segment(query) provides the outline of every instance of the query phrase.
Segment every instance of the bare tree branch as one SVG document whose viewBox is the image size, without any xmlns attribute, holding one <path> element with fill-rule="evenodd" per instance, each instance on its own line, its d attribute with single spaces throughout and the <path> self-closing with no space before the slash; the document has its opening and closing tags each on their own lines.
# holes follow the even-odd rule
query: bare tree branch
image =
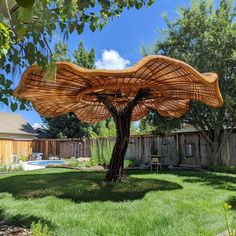
<svg viewBox="0 0 236 236">
<path fill-rule="evenodd" d="M 225 133 L 222 140 L 217 152 L 218 155 L 221 151 L 224 145 L 228 139 L 235 127 L 235 125 L 234 125 L 228 130 L 224 130 Z"/>
<path fill-rule="evenodd" d="M 143 98 L 147 96 L 148 96 L 148 92 L 147 91 L 139 90 L 134 98 L 130 101 L 129 102 L 124 110 L 125 114 L 126 113 L 132 112 L 134 108 L 142 99 Z"/>
<path fill-rule="evenodd" d="M 96 95 L 100 102 L 101 101 L 107 109 L 111 114 L 113 118 L 117 116 L 118 115 L 118 111 L 117 109 L 108 98 L 107 96 L 101 95 L 97 94 L 99 95 Z"/>
</svg>

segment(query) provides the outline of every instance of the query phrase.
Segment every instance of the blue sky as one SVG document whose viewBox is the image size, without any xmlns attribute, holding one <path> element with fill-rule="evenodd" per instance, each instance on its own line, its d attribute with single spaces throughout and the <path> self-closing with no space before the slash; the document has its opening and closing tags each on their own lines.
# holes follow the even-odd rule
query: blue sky
<svg viewBox="0 0 236 236">
<path fill-rule="evenodd" d="M 139 10 L 133 9 L 124 11 L 122 15 L 118 18 L 114 18 L 102 31 L 93 33 L 87 29 L 79 36 L 76 33 L 71 35 L 68 42 L 69 51 L 72 52 L 78 45 L 80 41 L 83 41 L 86 48 L 89 49 L 94 48 L 96 52 L 96 60 L 99 67 L 114 69 L 115 66 L 122 68 L 133 65 L 141 59 L 142 57 L 140 50 L 141 46 L 151 46 L 160 36 L 160 30 L 165 28 L 165 24 L 162 17 L 162 13 L 167 13 L 170 19 L 173 19 L 177 17 L 177 8 L 181 6 L 190 6 L 190 0 L 156 0 L 154 5 L 149 8 L 143 8 Z M 40 116 L 33 110 L 29 111 L 15 111 L 21 115 L 32 125 L 42 123 Z M 60 33 L 54 35 L 55 41 L 62 39 L 61 38 Z M 20 77 L 15 79 L 15 84 L 18 84 L 20 78 Z M 10 108 L 0 108 L 1 109 L 10 112 Z"/>
</svg>

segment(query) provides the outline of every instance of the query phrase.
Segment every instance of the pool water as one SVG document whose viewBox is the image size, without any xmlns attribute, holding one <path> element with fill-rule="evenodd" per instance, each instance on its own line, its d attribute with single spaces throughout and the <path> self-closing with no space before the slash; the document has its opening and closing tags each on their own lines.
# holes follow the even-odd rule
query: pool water
<svg viewBox="0 0 236 236">
<path fill-rule="evenodd" d="M 60 165 L 65 164 L 65 161 L 61 160 L 41 160 L 37 161 L 28 161 L 27 164 L 34 165 L 44 166 L 53 165 Z"/>
</svg>

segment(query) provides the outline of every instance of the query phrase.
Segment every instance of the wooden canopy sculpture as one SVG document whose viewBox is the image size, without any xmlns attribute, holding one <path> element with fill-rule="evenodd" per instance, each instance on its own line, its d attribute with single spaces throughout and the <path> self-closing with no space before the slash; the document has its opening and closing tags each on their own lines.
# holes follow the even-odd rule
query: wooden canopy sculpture
<svg viewBox="0 0 236 236">
<path fill-rule="evenodd" d="M 33 65 L 28 68 L 23 75 L 19 86 L 14 92 L 14 96 L 24 99 L 30 100 L 37 111 L 42 115 L 47 117 L 58 116 L 70 112 L 74 112 L 80 120 L 91 123 L 95 123 L 112 116 L 116 124 L 117 130 L 117 140 L 113 152 L 109 170 L 107 176 L 107 180 L 118 180 L 122 178 L 123 174 L 123 162 L 128 143 L 130 123 L 131 120 L 137 120 L 147 115 L 150 109 L 156 109 L 162 116 L 179 117 L 185 114 L 189 110 L 189 100 L 197 100 L 216 108 L 220 107 L 223 103 L 218 84 L 218 76 L 214 73 L 207 73 L 201 74 L 184 62 L 163 56 L 149 56 L 144 58 L 133 67 L 123 70 L 102 70 L 96 69 L 88 70 L 68 62 L 57 62 L 57 71 L 55 81 L 48 81 L 44 79 L 44 73 L 41 67 Z"/>
</svg>

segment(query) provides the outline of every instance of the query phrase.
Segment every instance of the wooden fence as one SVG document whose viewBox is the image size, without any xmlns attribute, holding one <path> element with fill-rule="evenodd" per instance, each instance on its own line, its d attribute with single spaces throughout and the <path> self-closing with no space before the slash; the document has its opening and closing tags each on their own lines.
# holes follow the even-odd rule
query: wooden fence
<svg viewBox="0 0 236 236">
<path fill-rule="evenodd" d="M 115 140 L 114 136 L 110 138 L 86 139 L 87 140 L 69 139 L 49 139 L 35 140 L 33 143 L 33 151 L 38 152 L 44 153 L 44 158 L 46 159 L 51 156 L 57 155 L 57 156 L 66 158 L 75 157 L 91 157 L 91 147 L 98 145 L 105 148 L 109 145 L 110 147 L 114 145 Z M 128 149 L 126 155 L 126 159 L 134 159 L 138 162 L 148 162 L 150 154 L 151 146 L 154 144 L 161 155 L 165 156 L 165 161 L 171 164 L 176 164 L 177 159 L 176 146 L 176 137 L 177 136 L 173 135 L 163 136 L 135 136 L 130 138 Z"/>
<path fill-rule="evenodd" d="M 1 139 L 0 142 L 0 164 L 5 164 L 12 163 L 13 161 L 14 155 L 22 156 L 26 156 L 27 157 L 32 153 L 33 149 L 33 145 L 32 140 L 13 140 Z"/>
<path fill-rule="evenodd" d="M 180 133 L 167 135 L 147 136 L 134 136 L 130 138 L 128 149 L 126 155 L 126 159 L 133 159 L 140 163 L 146 163 L 150 161 L 151 149 L 153 145 L 158 152 L 162 157 L 162 163 L 168 165 L 176 165 L 180 164 L 187 165 L 193 165 L 197 166 L 210 164 L 210 160 L 208 154 L 207 146 L 205 143 L 195 131 L 191 133 Z M 0 164 L 7 163 L 12 161 L 12 155 L 24 156 L 28 156 L 33 152 L 42 152 L 44 155 L 44 159 L 57 155 L 62 158 L 79 157 L 91 157 L 91 147 L 99 147 L 104 150 L 107 146 L 112 147 L 115 141 L 115 138 L 99 138 L 97 139 L 87 139 L 83 140 L 75 139 L 41 139 L 30 141 L 4 140 L 0 140 Z M 236 132 L 231 134 L 224 147 L 221 154 L 222 165 L 236 165 Z"/>
<path fill-rule="evenodd" d="M 128 149 L 126 155 L 126 159 L 131 159 L 141 163 L 146 163 L 150 161 L 151 150 L 152 144 L 162 157 L 162 163 L 168 165 L 177 165 L 181 164 L 186 165 L 203 166 L 209 165 L 211 161 L 208 154 L 207 146 L 203 139 L 195 132 L 190 133 L 180 133 L 167 135 L 147 136 L 136 136 L 130 137 Z M 113 146 L 116 138 L 99 138 L 97 139 L 88 139 L 84 140 L 72 139 L 55 139 L 35 140 L 33 143 L 33 150 L 36 152 L 40 152 L 44 153 L 44 158 L 46 159 L 51 155 L 56 155 L 63 158 L 78 157 L 91 157 L 91 147 L 95 146 L 99 146 L 103 148 L 107 146 Z M 236 165 L 236 132 L 231 134 L 222 151 L 221 156 L 222 165 Z"/>
</svg>

